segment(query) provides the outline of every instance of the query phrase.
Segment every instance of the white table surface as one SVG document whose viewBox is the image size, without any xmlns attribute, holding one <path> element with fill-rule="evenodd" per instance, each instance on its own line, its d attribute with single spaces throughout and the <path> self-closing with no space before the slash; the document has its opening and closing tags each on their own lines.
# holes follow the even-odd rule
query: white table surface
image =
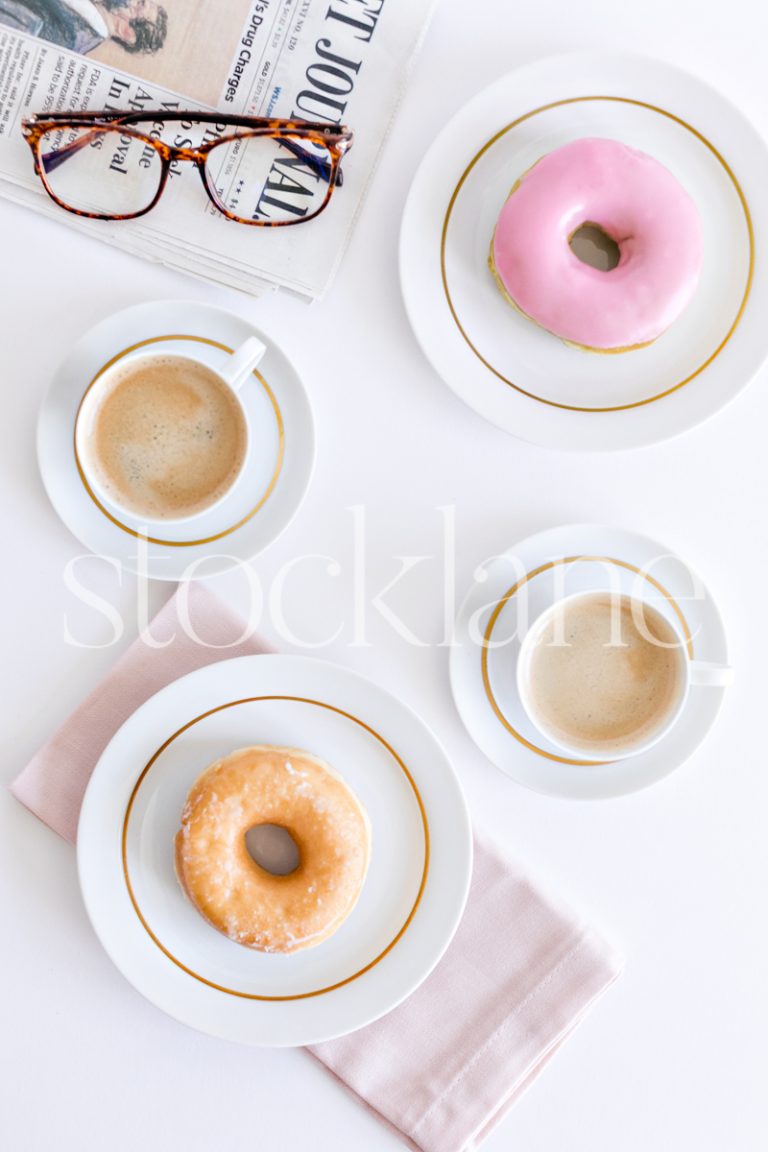
<svg viewBox="0 0 768 1152">
<path fill-rule="evenodd" d="M 111 311 L 152 298 L 186 297 L 230 307 L 274 332 L 306 375 L 316 414 L 320 454 L 309 498 L 287 533 L 253 565 L 265 585 L 285 561 L 304 552 L 331 552 L 343 566 L 335 579 L 308 564 L 294 571 L 287 609 L 297 634 L 320 641 L 342 623 L 342 637 L 319 653 L 357 668 L 408 699 L 443 738 L 460 771 L 474 817 L 607 932 L 627 955 L 626 972 L 483 1147 L 490 1152 L 758 1152 L 766 1147 L 764 1036 L 768 1028 L 768 952 L 765 929 L 768 775 L 761 745 L 765 712 L 764 599 L 767 394 L 763 378 L 709 424 L 661 447 L 610 457 L 561 455 L 520 444 L 465 409 L 429 368 L 408 327 L 398 288 L 396 241 L 403 201 L 423 148 L 463 100 L 508 70 L 545 54 L 590 47 L 661 54 L 719 85 L 768 134 L 768 8 L 742 0 L 646 0 L 641 6 L 594 0 L 525 6 L 497 0 L 474 5 L 442 0 L 339 278 L 326 301 L 310 309 L 291 299 L 251 300 L 143 263 L 2 202 L 2 449 L 4 672 L 1 778 L 8 781 L 111 664 L 136 631 L 132 623 L 118 647 L 80 649 L 64 642 L 64 622 L 85 643 L 108 639 L 103 617 L 79 603 L 63 584 L 63 567 L 83 550 L 54 514 L 41 487 L 33 452 L 37 408 L 57 360 L 80 333 Z M 615 522 L 659 537 L 698 565 L 719 600 L 728 625 L 738 680 L 705 747 L 665 783 L 625 801 L 576 804 L 548 799 L 517 787 L 490 765 L 467 737 L 450 700 L 442 632 L 439 512 L 446 503 L 456 506 L 459 593 L 479 561 L 534 530 L 576 520 Z M 171 1147 L 200 1152 L 250 1145 L 271 1151 L 395 1152 L 399 1142 L 301 1052 L 251 1050 L 199 1035 L 161 1014 L 131 989 L 97 944 L 79 897 L 73 850 L 0 789 L 0 902 L 4 919 L 0 957 L 0 1143 L 9 1152 L 159 1152 Z M 390 598 L 426 646 L 413 648 L 371 612 L 368 647 L 351 647 L 350 505 L 368 508 L 370 584 L 378 589 L 397 573 L 400 555 L 432 555 Z M 94 559 L 81 561 L 80 578 L 133 619 L 137 585 Z M 216 578 L 210 587 L 245 608 L 243 574 Z M 331 360 L 310 355 L 328 330 L 340 333 Z M 156 585 L 151 600 L 159 607 L 172 587 Z"/>
</svg>

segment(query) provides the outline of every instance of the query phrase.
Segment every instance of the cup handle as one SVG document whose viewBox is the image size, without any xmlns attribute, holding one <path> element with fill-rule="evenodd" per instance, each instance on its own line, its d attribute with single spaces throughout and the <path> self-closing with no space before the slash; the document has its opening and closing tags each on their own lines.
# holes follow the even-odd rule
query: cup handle
<svg viewBox="0 0 768 1152">
<path fill-rule="evenodd" d="M 252 336 L 245 341 L 238 349 L 233 352 L 222 375 L 231 388 L 237 393 L 251 374 L 266 352 L 266 346 L 259 338 Z"/>
<path fill-rule="evenodd" d="M 732 684 L 734 679 L 734 671 L 733 667 L 705 661 L 693 660 L 690 665 L 690 682 L 693 686 L 722 687 Z"/>
</svg>

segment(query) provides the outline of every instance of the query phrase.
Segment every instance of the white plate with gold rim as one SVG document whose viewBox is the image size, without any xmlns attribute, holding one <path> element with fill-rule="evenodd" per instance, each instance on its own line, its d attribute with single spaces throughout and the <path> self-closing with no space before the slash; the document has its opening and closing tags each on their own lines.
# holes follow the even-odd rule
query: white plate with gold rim
<svg viewBox="0 0 768 1152">
<path fill-rule="evenodd" d="M 641 446 L 679 434 L 711 416 L 747 384 L 768 357 L 768 331 L 763 320 L 768 304 L 768 267 L 755 241 L 768 230 L 768 146 L 740 111 L 702 81 L 666 63 L 636 56 L 577 54 L 542 60 L 504 77 L 470 101 L 441 132 L 424 157 L 408 196 L 400 236 L 400 275 L 405 304 L 417 338 L 435 369 L 464 401 L 491 422 L 525 440 L 559 449 L 608 450 Z M 650 347 L 622 354 L 600 355 L 569 347 L 512 308 L 499 291 L 486 262 L 495 221 L 514 181 L 542 155 L 572 140 L 589 136 L 611 137 L 655 156 L 677 176 L 698 205 L 704 232 L 704 261 L 700 284 L 686 312 Z"/>
<path fill-rule="evenodd" d="M 38 422 L 37 444 L 40 469 L 49 498 L 63 521 L 90 551 L 118 559 L 127 570 L 145 571 L 150 578 L 172 580 L 214 575 L 263 551 L 287 526 L 300 506 L 312 474 L 315 449 L 313 419 L 307 394 L 297 370 L 268 336 L 237 315 L 197 302 L 157 301 L 134 306 L 110 316 L 82 336 L 59 365 L 43 403 Z M 74 423 L 84 393 L 106 367 L 137 347 L 178 355 L 191 355 L 215 369 L 222 370 L 231 351 L 255 333 L 267 344 L 267 352 L 240 395 L 250 422 L 251 442 L 243 471 L 235 487 L 217 506 L 186 523 L 147 526 L 97 498 L 85 481 L 75 454 Z"/>
<path fill-rule="evenodd" d="M 461 918 L 471 877 L 472 841 L 470 822 L 459 781 L 442 747 L 420 718 L 396 698 L 358 674 L 327 662 L 297 656 L 261 655 L 217 663 L 181 678 L 152 697 L 121 727 L 104 752 L 90 780 L 80 815 L 77 845 L 80 882 L 89 917 L 105 949 L 126 978 L 153 1003 L 182 1022 L 216 1036 L 255 1045 L 293 1046 L 319 1042 L 361 1027 L 394 1008 L 424 980 L 447 948 Z M 316 947 L 289 955 L 258 953 L 234 943 L 208 925 L 184 896 L 174 873 L 174 840 L 186 795 L 197 776 L 212 761 L 236 749 L 258 743 L 301 747 L 325 759 L 340 773 L 365 806 L 371 825 L 371 861 L 358 904 L 334 935 Z"/>
<path fill-rule="evenodd" d="M 650 603 L 661 597 L 676 615 L 691 658 L 729 664 L 725 630 L 715 601 L 695 570 L 662 544 L 637 533 L 605 526 L 584 524 L 563 526 L 526 538 L 497 558 L 478 577 L 458 612 L 450 655 L 450 677 L 455 704 L 470 735 L 491 761 L 514 780 L 541 793 L 577 799 L 602 799 L 628 794 L 661 780 L 688 759 L 711 729 L 726 693 L 723 687 L 693 687 L 680 719 L 665 737 L 645 753 L 603 765 L 572 759 L 539 735 L 525 714 L 517 692 L 515 669 L 520 643 L 537 605 L 576 592 L 599 587 L 642 596 Z"/>
</svg>

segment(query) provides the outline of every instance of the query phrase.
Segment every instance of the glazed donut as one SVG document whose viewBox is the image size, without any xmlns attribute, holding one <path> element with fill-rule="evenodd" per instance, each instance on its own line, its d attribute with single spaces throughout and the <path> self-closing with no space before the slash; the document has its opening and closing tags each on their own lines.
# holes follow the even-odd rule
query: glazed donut
<svg viewBox="0 0 768 1152">
<path fill-rule="evenodd" d="M 370 850 L 370 828 L 365 810 L 343 780 L 328 764 L 307 752 L 285 747 L 255 746 L 236 751 L 211 765 L 195 782 L 187 798 L 175 842 L 176 874 L 188 898 L 209 924 L 239 944 L 263 952 L 289 953 L 318 945 L 340 927 L 356 903 L 366 875 Z M 246 848 L 246 834 L 254 825 L 279 825 L 287 830 L 298 848 L 299 864 L 290 874 L 276 875 L 259 866 Z"/>
<path fill-rule="evenodd" d="M 696 205 L 671 172 L 651 156 L 610 139 L 578 139 L 545 155 L 517 181 L 501 211 L 491 243 L 489 265 L 504 296 L 525 315 L 566 342 L 596 352 L 624 352 L 650 344 L 667 329 L 689 304 L 698 283 L 702 261 L 702 229 Z M 569 247 L 572 236 L 585 224 L 596 226 L 616 242 L 620 255 L 617 266 L 605 272 L 582 262 Z"/>
</svg>

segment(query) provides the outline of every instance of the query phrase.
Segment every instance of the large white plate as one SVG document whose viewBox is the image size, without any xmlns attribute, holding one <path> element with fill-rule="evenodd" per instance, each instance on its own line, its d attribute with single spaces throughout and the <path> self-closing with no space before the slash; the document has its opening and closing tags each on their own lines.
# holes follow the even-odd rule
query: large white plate
<svg viewBox="0 0 768 1152">
<path fill-rule="evenodd" d="M 116 312 L 86 333 L 67 354 L 54 376 L 40 411 L 37 439 L 39 466 L 50 500 L 66 525 L 93 553 L 115 557 L 131 572 L 145 570 L 152 579 L 176 580 L 214 575 L 258 554 L 282 532 L 299 509 L 310 480 L 314 462 L 314 427 L 308 398 L 296 369 L 268 336 L 237 315 L 196 302 L 155 301 Z M 147 527 L 114 507 L 101 503 L 86 485 L 78 467 L 74 447 L 74 423 L 83 394 L 97 375 L 119 355 L 137 346 L 180 355 L 192 355 L 221 371 L 231 350 L 256 333 L 267 346 L 267 352 L 240 394 L 249 418 L 252 440 L 242 476 L 221 503 L 190 523 Z"/>
<path fill-rule="evenodd" d="M 174 682 L 146 702 L 114 736 L 95 769 L 84 800 L 78 831 L 78 867 L 86 908 L 102 944 L 127 979 L 153 1003 L 181 1021 L 216 1036 L 256 1045 L 289 1046 L 320 1042 L 359 1028 L 394 1008 L 424 980 L 448 946 L 463 912 L 471 874 L 472 844 L 469 820 L 459 781 L 436 738 L 407 706 L 355 673 L 326 662 L 295 656 L 263 655 L 213 664 Z M 173 871 L 174 841 L 185 796 L 198 774 L 218 757 L 255 742 L 301 747 L 329 761 L 343 776 L 367 808 L 372 827 L 371 865 L 358 904 L 336 934 L 315 948 L 288 956 L 261 954 L 239 946 L 208 926 L 183 895 Z"/>
<path fill-rule="evenodd" d="M 493 763 L 519 783 L 542 793 L 577 799 L 601 799 L 627 794 L 655 783 L 686 762 L 715 722 L 726 691 L 724 687 L 693 687 L 683 713 L 671 731 L 647 752 L 611 763 L 597 764 L 572 759 L 537 733 L 524 712 L 517 691 L 515 671 L 519 642 L 537 609 L 559 596 L 608 583 L 611 589 L 670 601 L 693 659 L 729 664 L 726 636 L 717 605 L 703 581 L 685 561 L 658 542 L 634 532 L 598 525 L 568 525 L 528 537 L 497 558 L 469 591 L 458 613 L 450 659 L 451 685 L 456 705 L 470 735 Z"/>
<path fill-rule="evenodd" d="M 428 359 L 453 390 L 484 417 L 520 438 L 549 447 L 588 450 L 631 448 L 672 437 L 711 416 L 747 384 L 768 355 L 768 276 L 761 243 L 767 225 L 768 147 L 738 109 L 705 83 L 669 65 L 642 57 L 581 54 L 544 60 L 509 75 L 479 94 L 446 126 L 427 153 L 414 180 L 404 214 L 400 244 L 401 284 L 410 321 Z M 495 221 L 514 181 L 544 153 L 585 135 L 615 138 L 655 156 L 677 176 L 699 206 L 706 246 L 701 280 L 688 311 L 649 348 L 616 355 L 597 355 L 569 347 L 514 310 L 499 292 L 486 263 Z"/>
</svg>

